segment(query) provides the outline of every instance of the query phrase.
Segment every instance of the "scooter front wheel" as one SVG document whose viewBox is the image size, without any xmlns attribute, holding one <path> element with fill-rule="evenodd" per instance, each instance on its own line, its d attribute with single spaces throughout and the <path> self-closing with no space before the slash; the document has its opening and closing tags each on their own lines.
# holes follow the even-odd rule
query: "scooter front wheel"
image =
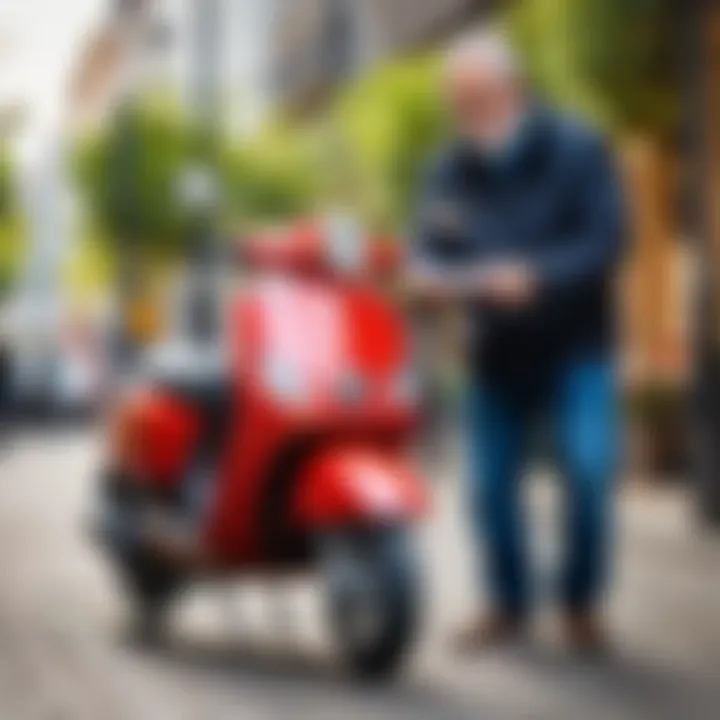
<svg viewBox="0 0 720 720">
<path fill-rule="evenodd" d="M 419 578 L 416 550 L 406 527 L 378 528 L 357 530 L 342 530 L 322 536 L 321 557 L 326 583 L 329 615 L 335 641 L 342 656 L 353 672 L 364 678 L 381 679 L 390 676 L 398 667 L 408 651 L 416 632 L 419 614 Z"/>
</svg>

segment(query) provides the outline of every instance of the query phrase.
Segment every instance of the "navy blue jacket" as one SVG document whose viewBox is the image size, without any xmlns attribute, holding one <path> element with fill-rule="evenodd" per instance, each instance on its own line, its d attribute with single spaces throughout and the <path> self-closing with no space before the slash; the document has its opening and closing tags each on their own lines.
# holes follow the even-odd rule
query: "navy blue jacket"
<svg viewBox="0 0 720 720">
<path fill-rule="evenodd" d="M 485 305 L 472 307 L 476 358 L 487 370 L 523 367 L 545 358 L 558 358 L 568 353 L 610 351 L 614 335 L 613 282 L 626 237 L 621 189 L 608 149 L 594 132 L 578 122 L 539 111 L 529 119 L 515 146 L 502 162 L 485 162 L 476 151 L 458 142 L 444 149 L 430 170 L 419 209 L 415 238 L 415 254 L 440 268 L 452 268 L 486 260 L 519 259 L 530 263 L 539 279 L 538 296 L 527 308 L 513 311 Z"/>
</svg>

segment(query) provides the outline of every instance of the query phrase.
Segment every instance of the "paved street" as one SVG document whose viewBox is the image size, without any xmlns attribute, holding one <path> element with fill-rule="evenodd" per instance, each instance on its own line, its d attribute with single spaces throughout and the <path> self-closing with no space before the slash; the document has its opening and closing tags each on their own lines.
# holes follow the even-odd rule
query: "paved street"
<svg viewBox="0 0 720 720">
<path fill-rule="evenodd" d="M 618 643 L 613 659 L 581 662 L 568 656 L 557 639 L 553 613 L 542 610 L 535 638 L 529 644 L 471 660 L 456 659 L 445 649 L 447 633 L 472 607 L 470 562 L 456 484 L 451 477 L 437 479 L 439 512 L 423 536 L 431 595 L 427 630 L 418 654 L 397 684 L 385 690 L 356 686 L 342 678 L 326 646 L 316 591 L 298 580 L 277 589 L 254 581 L 240 587 L 201 587 L 178 606 L 169 647 L 161 652 L 143 653 L 123 640 L 124 607 L 108 568 L 84 536 L 83 519 L 88 509 L 97 442 L 88 432 L 23 433 L 0 448 L 0 720 L 203 720 L 289 718 L 348 720 L 355 718 L 407 718 L 440 720 L 459 718 L 545 718 L 556 720 L 586 718 L 716 718 L 720 712 L 720 538 L 705 537 L 693 526 L 691 513 L 676 491 L 634 488 L 625 492 L 618 543 L 620 560 L 611 616 Z M 537 532 L 538 567 L 547 567 L 553 551 L 551 490 L 539 481 L 531 499 Z M 290 634 L 277 630 L 283 599 L 290 609 L 294 628 Z"/>
</svg>

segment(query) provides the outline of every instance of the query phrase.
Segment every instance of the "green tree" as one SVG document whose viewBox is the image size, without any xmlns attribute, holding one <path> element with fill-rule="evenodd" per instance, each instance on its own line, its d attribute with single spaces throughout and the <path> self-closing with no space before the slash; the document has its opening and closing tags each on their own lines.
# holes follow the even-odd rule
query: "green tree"
<svg viewBox="0 0 720 720">
<path fill-rule="evenodd" d="M 582 112 L 599 124 L 616 133 L 641 132 L 664 134 L 672 130 L 677 111 L 677 85 L 675 71 L 676 17 L 671 3 L 666 0 L 625 0 L 618 2 L 603 0 L 522 0 L 511 4 L 507 14 L 510 27 L 526 57 L 531 79 L 540 92 L 560 104 Z"/>
<path fill-rule="evenodd" d="M 437 145 L 444 132 L 445 119 L 438 91 L 438 62 L 434 56 L 421 56 L 402 60 L 377 69 L 350 88 L 339 98 L 334 113 L 334 134 L 329 145 L 332 161 L 330 174 L 345 173 L 339 184 L 356 197 L 365 216 L 373 223 L 397 229 L 405 223 L 415 191 L 418 177 L 430 151 Z"/>
<path fill-rule="evenodd" d="M 319 169 L 313 134 L 272 122 L 249 140 L 225 149 L 219 161 L 229 210 L 233 219 L 251 223 L 283 221 L 310 212 L 317 206 L 320 189 Z"/>
<path fill-rule="evenodd" d="M 178 257 L 191 244 L 190 219 L 180 206 L 179 178 L 191 161 L 196 140 L 187 121 L 172 103 L 147 98 L 125 103 L 117 110 L 111 122 L 99 133 L 82 141 L 76 153 L 76 173 L 90 218 L 85 243 L 91 238 L 98 238 L 110 258 L 122 321 L 117 329 L 115 350 L 119 361 L 130 361 L 139 345 L 147 340 L 138 330 L 136 319 L 142 314 L 148 317 L 153 281 L 157 274 L 148 272 L 161 262 Z M 92 249 L 85 244 L 84 250 L 88 254 Z"/>
<path fill-rule="evenodd" d="M 570 22 L 577 31 L 574 35 L 578 72 L 602 99 L 616 127 L 626 130 L 666 133 L 674 129 L 678 109 L 677 64 L 677 13 L 669 0 L 626 0 L 620 3 L 597 0 L 577 0 L 569 4 Z"/>
<path fill-rule="evenodd" d="M 149 103 L 137 103 L 123 108 L 116 119 L 100 133 L 83 141 L 77 153 L 77 177 L 90 214 L 112 252 L 116 254 L 133 244 L 133 250 L 146 257 L 178 252 L 186 238 L 183 214 L 178 202 L 178 177 L 189 162 L 192 140 L 189 125 L 173 106 L 160 106 Z"/>
</svg>

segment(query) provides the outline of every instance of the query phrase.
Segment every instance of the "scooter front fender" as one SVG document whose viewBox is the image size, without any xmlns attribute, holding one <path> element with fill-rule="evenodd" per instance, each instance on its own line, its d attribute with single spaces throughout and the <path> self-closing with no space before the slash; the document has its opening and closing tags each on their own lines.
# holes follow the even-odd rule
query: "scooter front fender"
<svg viewBox="0 0 720 720">
<path fill-rule="evenodd" d="M 343 525 L 385 522 L 412 521 L 422 518 L 429 509 L 429 496 L 425 485 L 409 465 L 401 458 L 386 455 L 367 448 L 337 447 L 324 450 L 309 460 L 299 476 L 293 501 L 293 518 L 301 528 L 309 530 L 335 527 Z"/>
</svg>

